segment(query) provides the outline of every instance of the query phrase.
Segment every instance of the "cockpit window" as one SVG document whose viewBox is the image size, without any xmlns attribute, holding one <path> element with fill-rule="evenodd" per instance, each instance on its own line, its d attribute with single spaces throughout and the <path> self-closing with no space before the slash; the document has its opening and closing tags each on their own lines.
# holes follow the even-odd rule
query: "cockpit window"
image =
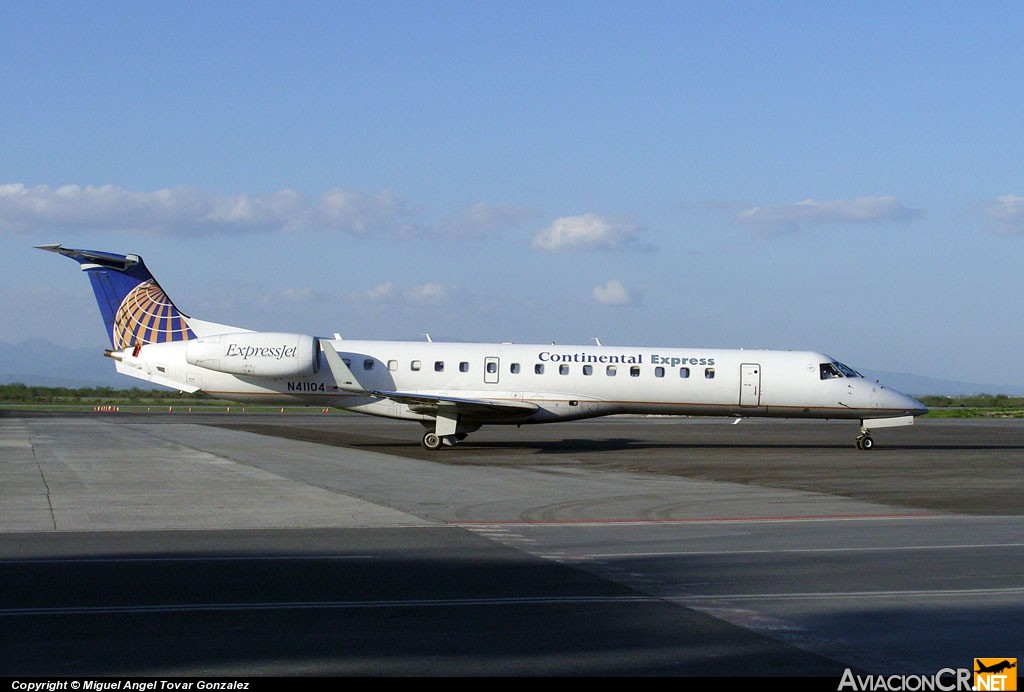
<svg viewBox="0 0 1024 692">
<path fill-rule="evenodd" d="M 842 363 L 837 361 L 833 361 L 833 364 L 847 377 L 860 378 L 864 377 L 860 373 Z"/>
<path fill-rule="evenodd" d="M 858 372 L 837 361 L 830 361 L 832 362 L 821 363 L 819 367 L 820 373 L 820 378 L 824 380 L 829 379 L 846 377 L 855 378 L 863 377 Z"/>
<path fill-rule="evenodd" d="M 820 378 L 823 380 L 843 377 L 843 376 L 839 369 L 832 363 L 821 363 L 819 367 L 820 371 Z"/>
</svg>

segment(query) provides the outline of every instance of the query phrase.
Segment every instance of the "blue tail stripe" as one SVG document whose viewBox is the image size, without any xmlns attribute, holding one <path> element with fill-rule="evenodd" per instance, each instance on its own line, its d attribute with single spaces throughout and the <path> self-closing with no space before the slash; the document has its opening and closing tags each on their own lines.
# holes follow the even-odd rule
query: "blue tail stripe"
<svg viewBox="0 0 1024 692">
<path fill-rule="evenodd" d="M 90 282 L 94 292 L 101 314 L 108 327 L 108 333 L 111 337 L 111 341 L 113 345 L 112 329 L 113 317 L 120 303 L 117 291 L 110 280 L 106 272 L 93 271 L 89 273 Z"/>
</svg>

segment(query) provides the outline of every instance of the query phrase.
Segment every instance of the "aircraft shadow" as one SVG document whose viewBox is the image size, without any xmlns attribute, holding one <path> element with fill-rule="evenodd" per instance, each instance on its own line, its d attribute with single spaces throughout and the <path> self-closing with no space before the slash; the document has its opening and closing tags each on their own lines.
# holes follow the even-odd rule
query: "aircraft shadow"
<svg viewBox="0 0 1024 692">
<path fill-rule="evenodd" d="M 407 455 L 441 461 L 450 461 L 444 455 L 472 451 L 499 451 L 553 455 L 585 452 L 663 450 L 837 450 L 846 449 L 857 451 L 852 439 L 802 442 L 793 440 L 777 441 L 750 441 L 656 440 L 638 437 L 572 437 L 560 439 L 515 439 L 514 434 L 503 440 L 481 439 L 473 435 L 453 449 L 429 451 L 422 448 L 415 428 L 408 428 L 411 436 L 391 439 L 328 428 L 308 428 L 289 425 L 210 422 L 204 424 L 273 436 L 336 446 Z M 981 443 L 964 441 L 935 443 L 900 443 L 880 442 L 870 454 L 893 450 L 926 452 L 965 451 L 1024 450 L 1024 444 Z"/>
</svg>

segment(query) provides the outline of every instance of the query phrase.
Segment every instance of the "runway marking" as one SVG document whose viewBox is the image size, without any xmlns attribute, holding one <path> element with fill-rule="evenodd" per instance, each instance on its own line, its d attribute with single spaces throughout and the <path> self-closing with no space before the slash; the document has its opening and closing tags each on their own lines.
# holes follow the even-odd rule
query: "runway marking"
<svg viewBox="0 0 1024 692">
<path fill-rule="evenodd" d="M 785 523 L 808 522 L 849 521 L 870 521 L 900 519 L 969 519 L 973 517 L 957 515 L 914 513 L 895 513 L 889 514 L 819 515 L 797 516 L 764 516 L 661 519 L 549 520 L 450 522 L 446 525 L 479 530 L 492 529 L 497 526 L 521 527 L 549 526 L 668 525 L 731 523 Z"/>
<path fill-rule="evenodd" d="M 960 597 L 1018 596 L 1024 594 L 1024 586 L 1003 588 L 948 590 L 869 591 L 859 592 L 816 592 L 740 594 L 698 595 L 687 594 L 675 596 L 663 594 L 664 598 L 680 603 L 693 604 L 717 601 L 787 600 L 817 600 L 826 599 L 830 600 L 841 599 L 848 600 L 915 597 L 920 598 L 937 597 L 941 598 Z"/>
<path fill-rule="evenodd" d="M 747 550 L 693 551 L 624 552 L 614 553 L 602 553 L 582 555 L 579 559 L 600 559 L 642 557 L 703 556 L 762 554 L 840 553 L 887 552 L 930 550 L 960 550 L 1002 548 L 1024 548 L 1024 543 L 993 543 L 987 544 L 900 546 L 835 548 L 751 549 Z"/>
<path fill-rule="evenodd" d="M 282 561 L 347 560 L 366 560 L 379 559 L 378 555 L 306 555 L 301 556 L 156 556 L 134 557 L 100 557 L 92 558 L 82 557 L 60 558 L 42 558 L 0 559 L 0 565 L 39 564 L 63 564 L 144 563 L 179 562 L 234 562 L 257 561 L 261 562 Z"/>
<path fill-rule="evenodd" d="M 575 604 L 620 604 L 665 602 L 666 598 L 638 595 L 634 596 L 570 596 L 450 599 L 423 599 L 368 601 L 325 601 L 237 603 L 142 604 L 132 605 L 74 606 L 61 606 L 10 608 L 0 609 L 0 617 L 99 614 L 201 612 L 226 611 L 262 611 L 285 610 L 335 609 L 447 608 L 452 607 L 556 605 Z"/>
<path fill-rule="evenodd" d="M 668 601 L 686 605 L 694 605 L 719 601 L 857 599 L 924 597 L 986 597 L 996 595 L 1024 595 L 1024 587 L 997 589 L 882 591 L 815 593 L 763 593 L 757 594 L 679 595 L 663 594 L 656 596 L 574 596 L 454 599 L 425 599 L 366 601 L 325 601 L 234 603 L 150 604 L 87 606 L 60 606 L 9 608 L 0 609 L 0 617 L 104 614 L 217 612 L 331 609 L 379 609 L 542 605 L 655 603 Z"/>
</svg>

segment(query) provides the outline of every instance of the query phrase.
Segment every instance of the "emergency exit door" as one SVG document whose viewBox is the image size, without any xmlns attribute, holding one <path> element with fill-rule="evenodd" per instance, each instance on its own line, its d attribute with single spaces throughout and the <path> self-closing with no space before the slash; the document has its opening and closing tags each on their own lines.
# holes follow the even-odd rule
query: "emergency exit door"
<svg viewBox="0 0 1024 692">
<path fill-rule="evenodd" d="M 490 384 L 496 384 L 499 380 L 499 357 L 485 357 L 484 362 L 484 382 Z"/>
<path fill-rule="evenodd" d="M 761 383 L 760 364 L 741 364 L 741 385 L 739 402 L 740 406 L 760 406 Z"/>
</svg>

